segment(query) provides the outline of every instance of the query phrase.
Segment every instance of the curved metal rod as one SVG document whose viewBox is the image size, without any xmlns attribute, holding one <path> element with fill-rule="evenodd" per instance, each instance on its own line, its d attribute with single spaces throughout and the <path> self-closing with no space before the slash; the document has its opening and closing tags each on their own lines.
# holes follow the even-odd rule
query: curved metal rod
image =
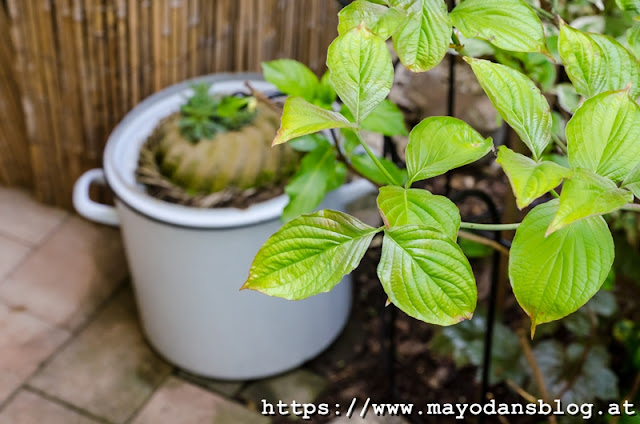
<svg viewBox="0 0 640 424">
<path fill-rule="evenodd" d="M 492 263 L 492 272 L 488 304 L 486 327 L 484 342 L 483 361 L 481 379 L 481 392 L 480 403 L 482 404 L 487 400 L 487 396 L 489 389 L 493 338 L 497 304 L 497 293 L 499 282 L 499 277 L 500 253 L 494 251 Z M 470 197 L 477 198 L 486 204 L 491 218 L 492 222 L 498 222 L 500 218 L 496 204 L 488 194 L 480 190 L 466 190 L 452 196 L 452 200 L 456 199 L 460 201 Z M 502 238 L 500 232 L 494 232 L 494 238 L 497 242 L 502 243 Z M 481 414 L 478 418 L 478 424 L 484 424 L 486 419 L 485 415 Z"/>
</svg>

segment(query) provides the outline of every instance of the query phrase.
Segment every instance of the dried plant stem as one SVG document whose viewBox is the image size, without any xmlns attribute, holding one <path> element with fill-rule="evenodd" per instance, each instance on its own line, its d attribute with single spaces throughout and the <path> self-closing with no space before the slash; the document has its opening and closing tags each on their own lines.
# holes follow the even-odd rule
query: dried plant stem
<svg viewBox="0 0 640 424">
<path fill-rule="evenodd" d="M 536 397 L 528 392 L 518 385 L 513 381 L 507 378 L 506 383 L 510 388 L 511 388 L 519 395 L 524 399 L 530 403 L 536 403 L 537 401 Z"/>
<path fill-rule="evenodd" d="M 481 244 L 485 245 L 492 248 L 500 253 L 506 257 L 510 256 L 509 255 L 509 249 L 498 242 L 494 240 L 472 233 L 466 231 L 460 230 L 458 232 L 458 236 L 465 239 Z"/>
<path fill-rule="evenodd" d="M 526 334 L 526 330 L 520 330 L 518 333 L 520 343 L 528 363 L 532 370 L 535 380 L 544 402 L 551 405 L 551 403 L 549 395 L 544 378 L 532 350 Z M 553 415 L 548 416 L 550 424 L 557 424 L 557 418 Z"/>
</svg>

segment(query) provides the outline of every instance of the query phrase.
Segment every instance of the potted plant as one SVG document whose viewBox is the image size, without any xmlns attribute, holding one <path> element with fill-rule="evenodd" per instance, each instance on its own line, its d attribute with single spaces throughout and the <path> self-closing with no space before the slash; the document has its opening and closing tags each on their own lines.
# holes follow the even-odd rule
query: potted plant
<svg viewBox="0 0 640 424">
<path fill-rule="evenodd" d="M 274 110 L 261 93 L 276 90 L 273 85 L 252 74 L 207 76 L 172 86 L 148 98 L 131 111 L 111 134 L 104 151 L 104 169 L 90 170 L 77 181 L 74 190 L 74 206 L 80 214 L 96 222 L 120 226 L 144 331 L 151 344 L 170 361 L 195 374 L 225 379 L 257 378 L 281 372 L 296 366 L 316 355 L 329 345 L 342 330 L 350 311 L 351 285 L 348 276 L 338 290 L 300 302 L 268 299 L 260 294 L 238 290 L 248 271 L 252 258 L 269 235 L 280 228 L 283 211 L 290 218 L 300 211 L 310 212 L 320 205 L 343 211 L 349 201 L 371 190 L 373 186 L 365 180 L 355 180 L 345 184 L 344 164 L 329 160 L 335 149 L 322 137 L 301 141 L 300 149 L 311 153 L 298 152 L 290 147 L 271 149 L 270 144 L 280 125 L 280 111 Z M 108 184 L 116 196 L 116 208 L 90 201 L 87 190 L 93 182 Z M 317 180 L 319 171 L 323 175 L 334 175 L 333 181 L 324 186 L 321 196 L 307 188 Z M 326 155 L 324 167 L 313 166 L 317 154 Z M 287 195 L 281 193 L 288 180 Z"/>
<path fill-rule="evenodd" d="M 412 187 L 414 183 L 441 175 L 452 169 L 478 160 L 494 150 L 492 139 L 485 139 L 466 123 L 452 117 L 427 117 L 411 131 L 406 149 L 407 179 L 398 178 L 372 153 L 369 160 L 389 182 L 380 187 L 377 202 L 384 226 L 372 227 L 340 211 L 324 210 L 294 218 L 273 235 L 256 255 L 244 288 L 288 299 L 301 299 L 331 290 L 358 265 L 375 234 L 383 234 L 382 255 L 376 272 L 391 304 L 418 320 L 448 327 L 472 318 L 477 302 L 477 290 L 470 264 L 456 242 L 465 229 L 490 231 L 517 230 L 510 251 L 491 240 L 473 237 L 509 255 L 509 278 L 516 300 L 529 318 L 532 339 L 538 326 L 573 314 L 598 292 L 612 268 L 615 244 L 603 216 L 622 210 L 639 213 L 640 207 L 635 201 L 640 195 L 640 66 L 633 54 L 613 38 L 575 29 L 545 9 L 534 8 L 522 0 L 464 0 L 449 13 L 443 0 L 356 0 L 340 12 L 339 35 L 328 49 L 329 81 L 348 110 L 329 114 L 301 98 L 288 98 L 281 121 L 288 124 L 276 136 L 274 144 L 287 143 L 290 138 L 329 128 L 346 130 L 369 153 L 362 137 L 363 123 L 389 94 L 395 75 L 386 41 L 390 38 L 401 61 L 410 71 L 423 72 L 437 66 L 451 47 L 463 56 L 496 109 L 531 153 L 527 156 L 500 145 L 496 161 L 504 169 L 520 209 L 528 213 L 522 222 L 485 224 L 462 222 L 457 207 L 448 198 Z M 509 66 L 467 56 L 460 36 L 482 39 L 503 50 L 524 53 L 540 53 L 553 61 L 546 39 L 539 13 L 555 28 L 558 60 L 582 100 L 563 130 L 562 139 L 552 131 L 551 106 L 531 78 Z M 543 382 L 536 381 L 545 403 L 550 401 Z M 549 153 L 566 158 L 559 164 L 546 159 Z M 618 2 L 621 7 L 640 12 L 632 2 Z"/>
</svg>

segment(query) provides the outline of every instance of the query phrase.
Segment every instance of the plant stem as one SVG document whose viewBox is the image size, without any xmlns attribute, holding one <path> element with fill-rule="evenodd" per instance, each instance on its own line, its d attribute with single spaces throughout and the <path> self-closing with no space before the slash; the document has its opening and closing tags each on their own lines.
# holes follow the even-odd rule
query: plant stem
<svg viewBox="0 0 640 424">
<path fill-rule="evenodd" d="M 460 230 L 458 233 L 459 237 L 481 244 L 488 246 L 492 248 L 508 258 L 509 255 L 509 249 L 496 241 L 479 235 L 464 231 Z"/>
<path fill-rule="evenodd" d="M 559 198 L 560 196 L 555 189 L 551 189 L 549 193 L 555 198 Z"/>
<path fill-rule="evenodd" d="M 531 5 L 535 12 L 551 21 L 551 22 L 555 22 L 555 16 L 551 13 L 539 7 Z"/>
<path fill-rule="evenodd" d="M 554 134 L 551 135 L 551 136 L 554 142 L 563 153 L 566 154 L 568 153 L 568 148 L 566 144 L 559 138 Z"/>
<path fill-rule="evenodd" d="M 451 38 L 453 42 L 453 48 L 457 51 L 459 52 L 462 51 L 464 47 L 460 41 L 460 40 L 455 30 L 454 31 L 453 29 Z"/>
<path fill-rule="evenodd" d="M 520 330 L 518 336 L 519 334 L 520 343 L 526 358 L 532 370 L 534 377 L 544 403 L 551 404 L 549 396 L 542 372 L 541 372 L 526 335 L 526 330 Z M 557 418 L 552 414 L 549 418 L 549 422 L 552 424 L 557 424 Z"/>
<path fill-rule="evenodd" d="M 524 399 L 526 400 L 530 403 L 537 403 L 537 401 L 536 397 L 528 392 L 518 385 L 513 381 L 507 378 L 506 383 L 507 385 Z"/>
<path fill-rule="evenodd" d="M 631 203 L 626 205 L 621 208 L 622 210 L 640 213 L 640 204 Z"/>
<path fill-rule="evenodd" d="M 373 184 L 378 188 L 382 186 L 382 185 L 363 174 L 359 171 L 348 161 L 341 148 L 337 137 L 335 133 L 335 129 L 331 129 L 332 136 L 337 153 L 339 161 L 343 162 L 350 171 Z"/>
<path fill-rule="evenodd" d="M 395 179 L 388 171 L 380 162 L 376 156 L 371 150 L 362 137 L 358 130 L 353 130 L 359 141 L 362 146 L 378 168 L 392 184 L 399 186 L 401 185 Z"/>
<path fill-rule="evenodd" d="M 513 230 L 517 229 L 520 225 L 520 223 L 502 224 L 486 224 L 465 222 L 461 222 L 460 228 L 477 230 L 492 231 L 504 231 Z"/>
</svg>

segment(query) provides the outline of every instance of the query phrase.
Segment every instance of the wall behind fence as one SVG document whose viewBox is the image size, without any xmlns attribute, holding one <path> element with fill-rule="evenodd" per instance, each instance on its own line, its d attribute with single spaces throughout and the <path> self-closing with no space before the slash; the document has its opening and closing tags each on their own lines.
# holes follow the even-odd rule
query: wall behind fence
<svg viewBox="0 0 640 424">
<path fill-rule="evenodd" d="M 148 95 L 174 82 L 195 76 L 214 72 L 259 71 L 261 61 L 285 57 L 299 59 L 317 72 L 323 71 L 326 48 L 336 34 L 338 3 L 330 0 L 6 0 L 7 11 L 0 5 L 0 166 L 0 184 L 29 186 L 41 201 L 70 208 L 72 183 L 85 169 L 100 166 L 103 148 L 109 133 L 126 112 Z"/>
</svg>

